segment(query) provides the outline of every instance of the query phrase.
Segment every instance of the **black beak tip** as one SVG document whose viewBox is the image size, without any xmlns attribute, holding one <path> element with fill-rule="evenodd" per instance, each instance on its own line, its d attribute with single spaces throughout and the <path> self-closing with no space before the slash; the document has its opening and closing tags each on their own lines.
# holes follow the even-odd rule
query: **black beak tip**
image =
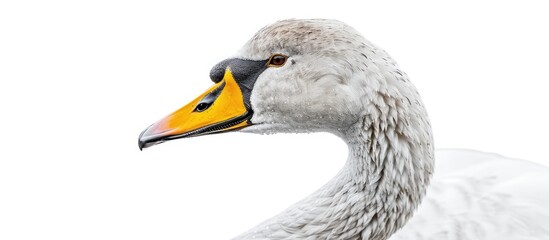
<svg viewBox="0 0 549 240">
<path fill-rule="evenodd" d="M 138 146 L 140 151 L 142 151 L 144 146 L 144 144 L 139 138 L 138 142 Z"/>
<path fill-rule="evenodd" d="M 150 141 L 151 139 L 145 136 L 144 136 L 147 131 L 150 128 L 147 128 L 141 132 L 138 139 L 138 146 L 141 152 L 144 148 L 146 148 L 150 146 L 154 145 L 154 143 Z"/>
<path fill-rule="evenodd" d="M 150 127 L 149 127 L 140 133 L 138 140 L 138 146 L 140 150 L 141 151 L 146 148 L 159 144 L 164 142 L 164 137 L 162 136 L 151 135 L 147 133 L 147 132 Z"/>
<path fill-rule="evenodd" d="M 144 139 L 142 137 L 143 135 L 146 130 L 145 130 L 141 132 L 138 139 L 138 146 L 140 151 L 144 150 L 142 149 L 145 148 L 146 148 L 146 142 L 142 140 Z"/>
</svg>

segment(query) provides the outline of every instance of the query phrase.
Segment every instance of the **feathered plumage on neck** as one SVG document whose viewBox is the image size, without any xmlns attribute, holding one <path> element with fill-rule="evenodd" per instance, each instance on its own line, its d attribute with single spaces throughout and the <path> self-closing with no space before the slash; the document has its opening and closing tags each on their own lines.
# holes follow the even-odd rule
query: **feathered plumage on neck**
<svg viewBox="0 0 549 240">
<path fill-rule="evenodd" d="M 289 51 L 294 51 L 297 56 L 295 62 L 315 55 L 319 66 L 312 67 L 303 63 L 309 69 L 302 69 L 296 64 L 293 69 L 301 79 L 287 79 L 281 77 L 276 86 L 270 85 L 276 77 L 270 76 L 269 82 L 259 79 L 255 86 L 261 88 L 251 97 L 257 111 L 253 121 L 269 123 L 244 130 L 251 131 L 298 132 L 302 129 L 331 132 L 343 138 L 349 147 L 348 160 L 338 175 L 315 193 L 294 205 L 279 215 L 257 226 L 236 239 L 360 239 L 379 240 L 386 239 L 405 224 L 421 201 L 424 195 L 434 168 L 434 153 L 430 124 L 419 95 L 406 76 L 386 52 L 367 41 L 351 28 L 340 22 L 328 20 L 285 20 L 262 29 L 242 50 L 250 56 L 254 49 L 276 48 L 267 44 L 277 45 L 277 41 L 267 41 L 266 39 L 283 38 L 284 33 L 292 33 L 309 40 Z M 320 98 L 316 93 L 319 85 L 332 85 L 321 89 L 336 89 Z M 327 58 L 329 68 L 321 66 Z M 320 45 L 327 42 L 341 42 L 337 44 Z M 290 109 L 295 109 L 296 114 L 288 113 Z M 287 40 L 279 44 L 291 45 Z M 277 101 L 285 96 L 287 101 Z M 301 111 L 301 104 L 308 106 Z M 321 37 L 323 41 L 312 41 Z M 278 88 L 287 84 L 286 88 Z"/>
<path fill-rule="evenodd" d="M 379 240 L 386 239 L 407 222 L 422 199 L 424 195 L 433 170 L 432 146 L 430 142 L 416 142 L 400 134 L 396 133 L 392 127 L 386 128 L 368 121 L 365 119 L 349 130 L 349 137 L 345 139 L 349 147 L 349 154 L 347 162 L 338 175 L 323 187 L 310 196 L 287 209 L 286 211 L 254 228 L 235 239 L 362 239 Z"/>
</svg>

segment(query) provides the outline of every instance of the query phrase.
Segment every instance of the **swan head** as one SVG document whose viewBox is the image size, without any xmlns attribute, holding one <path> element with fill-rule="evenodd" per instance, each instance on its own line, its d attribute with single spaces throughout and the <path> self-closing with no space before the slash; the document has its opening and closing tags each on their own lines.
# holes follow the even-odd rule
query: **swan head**
<svg viewBox="0 0 549 240">
<path fill-rule="evenodd" d="M 301 132 L 330 132 L 345 138 L 353 127 L 359 124 L 364 125 L 364 121 L 381 123 L 389 125 L 402 115 L 407 122 L 419 113 L 425 116 L 425 112 L 415 89 L 386 52 L 369 42 L 351 27 L 339 21 L 318 19 L 304 20 L 291 19 L 277 22 L 258 31 L 234 56 L 222 61 L 212 68 L 210 76 L 215 85 L 190 103 L 144 130 L 139 137 L 139 148 L 145 148 L 169 140 L 237 130 L 256 133 Z"/>
</svg>

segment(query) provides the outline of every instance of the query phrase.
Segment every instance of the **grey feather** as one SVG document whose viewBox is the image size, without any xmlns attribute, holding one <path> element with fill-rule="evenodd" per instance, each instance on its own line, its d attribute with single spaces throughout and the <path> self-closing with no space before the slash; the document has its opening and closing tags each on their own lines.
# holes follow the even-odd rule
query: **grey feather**
<svg viewBox="0 0 549 240">
<path fill-rule="evenodd" d="M 316 192 L 274 217 L 234 239 L 350 239 L 383 240 L 398 232 L 392 239 L 549 239 L 547 228 L 549 221 L 545 203 L 531 203 L 503 190 L 504 179 L 513 179 L 503 171 L 478 172 L 478 162 L 469 162 L 471 166 L 456 170 L 443 168 L 428 191 L 427 199 L 423 201 L 435 169 L 435 155 L 432 131 L 427 112 L 416 89 L 406 75 L 386 52 L 368 41 L 352 28 L 340 21 L 319 19 L 303 20 L 292 19 L 277 22 L 262 29 L 245 44 L 234 57 L 257 60 L 266 59 L 274 53 L 287 54 L 290 60 L 283 67 L 266 69 L 257 79 L 250 99 L 255 113 L 251 121 L 257 124 L 242 131 L 257 133 L 300 132 L 330 132 L 342 138 L 350 148 L 347 162 L 338 175 Z M 525 182 L 537 187 L 533 189 L 547 188 L 547 176 L 541 183 Z M 523 162 L 508 161 L 507 167 L 518 170 Z M 539 176 L 547 175 L 547 169 L 532 165 L 529 170 L 543 172 Z M 447 160 L 439 156 L 438 163 L 446 161 L 455 165 L 462 159 Z M 422 202 L 422 207 L 410 223 L 406 225 Z M 493 168 L 498 169 L 499 162 L 493 161 Z M 481 158 L 485 155 L 474 153 L 474 157 Z"/>
</svg>

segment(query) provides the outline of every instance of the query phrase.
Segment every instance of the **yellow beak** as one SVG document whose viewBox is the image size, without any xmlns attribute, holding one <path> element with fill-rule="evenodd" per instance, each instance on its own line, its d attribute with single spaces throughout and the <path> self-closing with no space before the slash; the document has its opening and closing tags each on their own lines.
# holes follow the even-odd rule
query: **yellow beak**
<svg viewBox="0 0 549 240">
<path fill-rule="evenodd" d="M 239 129 L 250 125 L 248 120 L 252 117 L 252 112 L 249 106 L 244 103 L 244 96 L 230 69 L 227 68 L 222 80 L 210 88 L 204 93 L 183 107 L 147 128 L 141 134 L 139 138 L 139 145 L 140 149 L 149 147 L 166 141 L 180 138 L 197 136 Z"/>
</svg>

